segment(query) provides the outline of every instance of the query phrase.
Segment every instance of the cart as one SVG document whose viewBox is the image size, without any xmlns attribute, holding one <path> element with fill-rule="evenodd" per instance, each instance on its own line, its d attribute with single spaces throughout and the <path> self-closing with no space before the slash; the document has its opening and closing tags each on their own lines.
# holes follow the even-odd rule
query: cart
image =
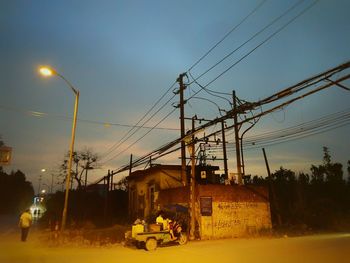
<svg viewBox="0 0 350 263">
<path fill-rule="evenodd" d="M 156 250 L 157 246 L 160 245 L 169 243 L 178 243 L 179 245 L 183 245 L 187 243 L 187 236 L 186 234 L 181 232 L 175 233 L 174 234 L 174 238 L 172 238 L 172 237 L 169 230 L 165 230 L 163 231 L 154 231 L 131 233 L 131 231 L 129 231 L 125 234 L 126 244 L 132 244 L 136 245 L 137 248 L 141 248 L 143 247 L 148 251 L 152 251 Z"/>
</svg>

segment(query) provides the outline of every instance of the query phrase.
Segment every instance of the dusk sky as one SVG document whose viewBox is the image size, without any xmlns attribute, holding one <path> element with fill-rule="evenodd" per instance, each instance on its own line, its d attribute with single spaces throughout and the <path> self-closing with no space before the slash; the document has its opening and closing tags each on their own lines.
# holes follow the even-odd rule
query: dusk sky
<svg viewBox="0 0 350 263">
<path fill-rule="evenodd" d="M 4 167 L 6 171 L 21 169 L 36 189 L 41 169 L 46 167 L 47 171 L 43 176 L 43 182 L 47 184 L 69 148 L 74 101 L 74 95 L 63 80 L 57 77 L 45 78 L 38 75 L 37 68 L 41 65 L 51 65 L 80 91 L 80 97 L 75 150 L 89 148 L 102 156 L 101 168 L 92 172 L 88 181 L 92 182 L 106 174 L 108 169 L 114 170 L 129 162 L 130 154 L 139 157 L 180 136 L 179 110 L 175 111 L 151 132 L 128 149 L 124 150 L 150 130 L 142 128 L 118 147 L 114 147 L 130 128 L 120 125 L 134 125 L 175 82 L 179 74 L 185 72 L 233 28 L 241 22 L 252 10 L 257 9 L 204 59 L 190 71 L 193 76 L 198 76 L 280 16 L 279 20 L 245 45 L 217 67 L 197 81 L 204 86 L 300 13 L 303 13 L 215 81 L 207 87 L 215 91 L 230 93 L 234 90 L 240 99 L 253 102 L 266 97 L 284 88 L 350 60 L 350 0 L 324 0 L 316 1 L 240 0 L 142 1 L 102 0 L 96 1 L 0 0 L 0 135 L 5 144 L 13 148 L 11 165 Z M 296 171 L 309 172 L 310 164 L 320 164 L 323 156 L 322 146 L 329 147 L 333 160 L 340 162 L 345 166 L 350 157 L 350 125 L 343 125 L 338 128 L 333 127 L 329 131 L 287 142 L 265 146 L 272 172 L 281 166 Z M 282 110 L 262 117 L 256 126 L 246 134 L 245 138 L 292 127 L 342 111 L 350 111 L 350 92 L 335 86 L 295 102 Z M 190 99 L 185 108 L 185 115 L 211 119 L 220 116 L 217 108 L 213 103 L 200 99 Z M 246 174 L 266 176 L 266 172 L 261 146 L 245 150 Z M 172 97 L 176 84 L 146 119 L 160 107 L 170 100 L 145 126 L 152 127 L 174 109 L 172 105 L 179 102 L 178 96 Z M 201 91 L 197 96 L 212 100 L 223 109 L 230 109 L 229 102 Z M 155 162 L 165 164 L 180 164 L 178 152 Z M 192 83 L 184 92 L 187 99 L 201 88 Z M 234 152 L 229 152 L 229 169 L 234 172 L 236 165 Z M 234 139 L 232 132 L 228 132 L 227 142 L 232 143 Z M 342 83 L 350 88 L 350 80 Z M 219 161 L 210 164 L 223 166 Z M 215 128 L 211 127 L 206 133 L 210 133 Z M 185 128 L 192 127 L 189 121 Z M 222 95 L 231 100 L 231 96 Z"/>
</svg>

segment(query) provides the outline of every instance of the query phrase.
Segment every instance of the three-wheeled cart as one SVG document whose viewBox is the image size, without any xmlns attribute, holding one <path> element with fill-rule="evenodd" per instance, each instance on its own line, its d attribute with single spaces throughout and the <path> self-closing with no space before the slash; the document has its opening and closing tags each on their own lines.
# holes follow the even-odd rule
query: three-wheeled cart
<svg viewBox="0 0 350 263">
<path fill-rule="evenodd" d="M 145 247 L 147 251 L 152 251 L 156 249 L 158 245 L 174 242 L 172 243 L 178 243 L 179 245 L 183 245 L 187 243 L 187 234 L 180 232 L 175 234 L 173 239 L 170 230 L 158 231 L 146 231 L 148 232 L 137 231 L 137 228 L 133 227 L 132 232 L 128 231 L 125 235 L 126 243 L 129 244 L 135 244 L 137 248 Z"/>
</svg>

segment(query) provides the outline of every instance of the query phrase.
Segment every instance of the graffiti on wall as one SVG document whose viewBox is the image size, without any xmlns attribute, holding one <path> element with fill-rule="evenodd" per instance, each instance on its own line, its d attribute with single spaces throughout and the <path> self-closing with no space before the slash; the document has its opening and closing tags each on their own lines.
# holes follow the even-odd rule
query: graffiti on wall
<svg viewBox="0 0 350 263">
<path fill-rule="evenodd" d="M 249 229 L 254 228 L 254 229 L 269 228 L 271 227 L 270 213 L 268 204 L 255 202 L 221 202 L 217 203 L 213 203 L 213 213 L 211 217 L 201 217 L 201 234 L 203 238 L 220 237 L 239 236 L 243 234 Z"/>
</svg>

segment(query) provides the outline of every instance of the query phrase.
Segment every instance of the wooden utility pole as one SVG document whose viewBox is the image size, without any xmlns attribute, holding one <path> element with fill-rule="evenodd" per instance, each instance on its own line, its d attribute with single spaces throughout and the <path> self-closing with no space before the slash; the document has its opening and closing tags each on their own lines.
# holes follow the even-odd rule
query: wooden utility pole
<svg viewBox="0 0 350 263">
<path fill-rule="evenodd" d="M 179 84 L 180 106 L 179 104 L 180 110 L 180 119 L 181 141 L 181 176 L 183 185 L 185 186 L 187 185 L 186 166 L 186 152 L 184 139 L 185 135 L 185 127 L 184 106 L 185 103 L 184 98 L 184 91 L 186 87 L 185 86 L 183 82 L 183 79 L 185 75 L 186 77 L 186 73 L 181 73 L 183 74 L 180 74 L 177 80 Z"/>
<path fill-rule="evenodd" d="M 110 176 L 110 191 L 113 191 L 114 190 L 113 183 L 114 185 L 113 181 L 114 177 L 113 179 L 114 176 L 113 171 L 111 171 Z"/>
<path fill-rule="evenodd" d="M 189 236 L 190 240 L 194 240 L 195 236 L 194 234 L 195 230 L 195 209 L 196 193 L 195 189 L 196 185 L 195 178 L 195 162 L 196 164 L 195 155 L 195 138 L 194 134 L 195 126 L 195 117 L 193 117 L 192 120 L 192 136 L 190 144 L 191 162 L 191 167 L 190 188 L 190 231 Z"/>
<path fill-rule="evenodd" d="M 233 113 L 234 123 L 235 141 L 236 154 L 237 166 L 237 170 L 238 182 L 240 182 L 242 177 L 242 170 L 240 150 L 240 149 L 239 130 L 237 117 L 238 115 L 237 110 L 236 95 L 234 90 L 233 93 L 233 104 L 234 108 Z"/>
<path fill-rule="evenodd" d="M 272 203 L 272 209 L 274 214 L 276 215 L 278 224 L 280 225 L 282 224 L 282 220 L 280 215 L 279 210 L 277 203 L 276 195 L 274 189 L 271 179 L 271 175 L 268 161 L 265 150 L 266 149 L 262 148 L 263 153 L 267 171 L 268 175 L 269 190 L 271 203 Z"/>
<path fill-rule="evenodd" d="M 131 174 L 132 170 L 132 164 L 133 156 L 131 153 L 130 157 L 129 170 L 129 176 Z"/>
<path fill-rule="evenodd" d="M 225 132 L 225 125 L 224 120 L 221 121 L 222 129 L 222 135 L 223 151 L 224 167 L 224 172 L 227 178 L 228 175 L 228 172 L 227 157 L 226 145 Z"/>
<path fill-rule="evenodd" d="M 108 174 L 104 179 L 104 191 L 105 195 L 104 212 L 104 221 L 106 224 L 107 220 L 109 205 L 109 194 L 110 178 L 110 170 L 108 170 Z"/>
</svg>

